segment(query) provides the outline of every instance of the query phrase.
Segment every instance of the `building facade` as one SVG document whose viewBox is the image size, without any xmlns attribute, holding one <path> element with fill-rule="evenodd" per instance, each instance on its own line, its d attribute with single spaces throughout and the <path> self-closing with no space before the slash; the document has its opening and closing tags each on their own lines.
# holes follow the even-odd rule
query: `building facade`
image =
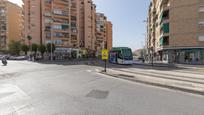
<svg viewBox="0 0 204 115">
<path fill-rule="evenodd" d="M 10 2 L 6 0 L 1 0 L 0 3 L 0 50 L 8 50 L 8 46 L 11 41 L 21 41 L 23 38 L 23 12 L 22 8 L 17 5 Z"/>
<path fill-rule="evenodd" d="M 79 49 L 95 52 L 96 51 L 95 47 L 96 39 L 96 6 L 93 2 L 92 0 L 24 0 L 25 22 L 25 30 L 26 36 L 30 35 L 33 39 L 32 42 L 39 44 L 42 44 L 53 43 L 57 46 L 57 50 L 65 50 L 65 49 L 69 50 L 70 48 Z"/>
<path fill-rule="evenodd" d="M 40 0 L 23 0 L 24 6 L 23 4 L 24 20 L 24 37 L 27 43 L 28 43 L 27 38 L 29 36 L 33 37 L 32 38 L 31 42 L 34 43 L 38 44 L 42 43 L 42 37 L 41 18 L 40 19 L 41 15 L 41 4 Z"/>
<path fill-rule="evenodd" d="M 106 48 L 106 25 L 107 17 L 102 13 L 97 13 L 96 16 L 96 36 L 95 47 L 97 50 L 98 51 L 99 51 Z"/>
<path fill-rule="evenodd" d="M 152 0 L 149 9 L 147 25 L 147 32 L 148 34 L 146 42 L 148 51 L 148 59 L 151 60 L 159 61 L 167 63 L 182 63 L 199 64 L 204 63 L 204 0 Z"/>
<path fill-rule="evenodd" d="M 106 30 L 107 28 L 106 34 L 107 48 L 109 50 L 113 49 L 112 48 L 113 40 L 113 36 L 112 38 L 113 34 L 112 27 L 112 23 L 109 21 L 107 21 L 106 24 Z"/>
</svg>

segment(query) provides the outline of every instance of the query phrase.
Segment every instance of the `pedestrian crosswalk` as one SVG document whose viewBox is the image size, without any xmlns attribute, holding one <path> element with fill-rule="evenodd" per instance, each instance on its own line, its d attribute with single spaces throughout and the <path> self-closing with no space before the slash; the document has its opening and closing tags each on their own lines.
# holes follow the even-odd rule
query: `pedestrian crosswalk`
<svg viewBox="0 0 204 115">
<path fill-rule="evenodd" d="M 139 82 L 151 84 L 168 87 L 171 87 L 179 89 L 186 89 L 186 90 L 199 92 L 203 94 L 204 94 L 204 74 L 196 72 L 197 71 L 187 70 L 180 70 L 176 69 L 174 70 L 162 69 L 162 70 L 151 68 L 153 69 L 147 68 L 149 69 L 133 67 L 128 67 L 124 68 L 120 67 L 122 68 L 113 68 L 109 70 L 109 74 L 113 74 L 118 77 L 121 78 L 133 81 L 137 81 Z M 132 77 L 125 77 L 127 76 L 134 76 Z"/>
</svg>

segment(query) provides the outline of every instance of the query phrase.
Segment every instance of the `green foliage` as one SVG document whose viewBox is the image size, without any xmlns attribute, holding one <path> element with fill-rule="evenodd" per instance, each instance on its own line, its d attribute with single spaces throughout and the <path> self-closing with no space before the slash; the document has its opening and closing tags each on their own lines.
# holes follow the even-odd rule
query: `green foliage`
<svg viewBox="0 0 204 115">
<path fill-rule="evenodd" d="M 46 51 L 46 46 L 44 45 L 40 45 L 39 44 L 38 49 L 41 53 L 43 55 Z"/>
<path fill-rule="evenodd" d="M 36 53 L 38 50 L 38 45 L 36 44 L 32 44 L 32 51 L 34 51 Z"/>
<path fill-rule="evenodd" d="M 11 41 L 9 45 L 9 52 L 14 55 L 19 55 L 21 50 L 21 42 L 19 41 Z"/>
<path fill-rule="evenodd" d="M 29 41 L 33 39 L 32 38 L 29 34 L 27 37 L 27 41 L 28 39 Z"/>
<path fill-rule="evenodd" d="M 47 50 L 50 54 L 51 52 L 51 44 L 49 42 L 46 47 L 47 47 Z M 54 52 L 56 48 L 54 44 L 52 44 L 52 52 Z"/>
<path fill-rule="evenodd" d="M 22 44 L 21 47 L 21 52 L 22 50 L 25 54 L 26 56 L 27 54 L 27 53 L 29 50 L 29 46 L 25 44 Z"/>
</svg>

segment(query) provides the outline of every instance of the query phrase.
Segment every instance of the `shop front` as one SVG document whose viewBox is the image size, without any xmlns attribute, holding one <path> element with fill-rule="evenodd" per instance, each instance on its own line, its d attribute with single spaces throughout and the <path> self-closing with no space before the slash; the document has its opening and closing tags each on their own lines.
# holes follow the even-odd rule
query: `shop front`
<svg viewBox="0 0 204 115">
<path fill-rule="evenodd" d="M 204 49 L 200 48 L 195 48 L 193 49 L 175 49 L 163 50 L 161 56 L 160 54 L 161 59 L 160 57 L 161 61 L 162 61 L 166 63 L 174 63 L 189 64 L 204 64 Z"/>
</svg>

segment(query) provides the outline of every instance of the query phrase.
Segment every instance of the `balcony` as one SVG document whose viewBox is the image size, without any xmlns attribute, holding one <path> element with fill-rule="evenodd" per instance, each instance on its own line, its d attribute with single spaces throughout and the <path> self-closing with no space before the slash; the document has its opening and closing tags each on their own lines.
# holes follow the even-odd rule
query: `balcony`
<svg viewBox="0 0 204 115">
<path fill-rule="evenodd" d="M 169 21 L 169 10 L 165 10 L 167 11 L 163 11 L 160 16 L 160 23 L 168 23 Z"/>
<path fill-rule="evenodd" d="M 53 17 L 56 18 L 65 19 L 69 19 L 69 16 L 60 15 L 58 14 L 54 14 Z"/>
<path fill-rule="evenodd" d="M 69 24 L 69 20 L 65 19 L 56 19 L 56 18 L 52 20 L 56 23 L 58 23 Z"/>
<path fill-rule="evenodd" d="M 168 46 L 169 44 L 169 36 L 164 36 L 166 37 L 161 37 L 160 40 L 160 46 Z"/>
<path fill-rule="evenodd" d="M 69 5 L 69 0 L 58 0 L 54 1 L 54 3 L 62 5 Z"/>
<path fill-rule="evenodd" d="M 65 10 L 61 9 L 55 9 L 57 8 L 53 9 L 53 14 L 56 15 L 65 16 L 69 16 L 69 12 Z"/>
</svg>

